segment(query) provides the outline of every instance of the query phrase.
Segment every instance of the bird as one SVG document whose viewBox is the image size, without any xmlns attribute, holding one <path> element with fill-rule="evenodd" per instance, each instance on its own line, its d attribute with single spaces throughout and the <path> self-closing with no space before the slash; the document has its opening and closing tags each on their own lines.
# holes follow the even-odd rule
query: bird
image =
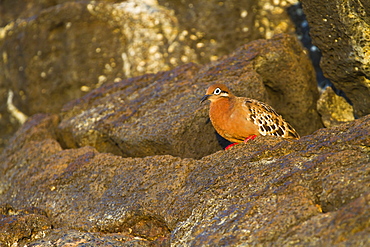
<svg viewBox="0 0 370 247">
<path fill-rule="evenodd" d="M 238 97 L 231 93 L 229 89 L 223 84 L 217 83 L 210 86 L 207 90 L 205 95 L 200 99 L 200 104 L 209 99 L 210 103 L 209 116 L 213 126 L 217 133 L 224 138 L 232 143 L 232 144 L 226 147 L 225 150 L 237 144 L 245 142 L 255 139 L 258 136 L 274 136 L 292 139 L 299 139 L 300 137 L 296 130 L 277 113 L 272 107 L 267 104 L 254 99 L 242 97 Z"/>
</svg>

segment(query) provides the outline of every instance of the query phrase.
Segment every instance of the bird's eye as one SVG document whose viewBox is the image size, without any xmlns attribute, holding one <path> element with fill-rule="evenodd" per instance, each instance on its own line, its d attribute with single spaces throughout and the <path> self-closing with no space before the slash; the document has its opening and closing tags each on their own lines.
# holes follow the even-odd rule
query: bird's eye
<svg viewBox="0 0 370 247">
<path fill-rule="evenodd" d="M 213 93 L 213 94 L 218 95 L 223 91 L 219 88 L 216 88 Z"/>
</svg>

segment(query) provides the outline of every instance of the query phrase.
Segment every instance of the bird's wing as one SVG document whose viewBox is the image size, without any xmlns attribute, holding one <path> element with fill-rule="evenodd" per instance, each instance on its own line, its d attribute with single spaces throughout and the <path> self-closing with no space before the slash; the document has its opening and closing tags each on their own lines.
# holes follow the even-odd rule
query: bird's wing
<svg viewBox="0 0 370 247">
<path fill-rule="evenodd" d="M 298 139 L 299 135 L 292 126 L 283 119 L 281 115 L 280 115 L 270 106 L 262 102 L 256 100 L 250 99 L 246 99 L 244 102 L 244 106 L 247 107 L 250 113 L 247 117 L 247 119 L 257 125 L 260 133 L 262 136 L 269 135 L 278 136 L 286 138 L 294 138 Z"/>
</svg>

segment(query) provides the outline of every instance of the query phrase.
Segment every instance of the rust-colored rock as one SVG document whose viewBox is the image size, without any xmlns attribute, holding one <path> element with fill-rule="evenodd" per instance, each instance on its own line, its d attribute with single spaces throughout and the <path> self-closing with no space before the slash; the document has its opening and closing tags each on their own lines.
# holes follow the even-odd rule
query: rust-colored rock
<svg viewBox="0 0 370 247">
<path fill-rule="evenodd" d="M 61 150 L 53 136 L 57 124 L 55 116 L 38 115 L 28 121 L 11 141 L 11 145 L 0 156 L 1 197 L 0 204 L 8 203 L 17 208 L 31 205 L 46 211 L 54 227 L 44 238 L 28 243 L 49 246 L 47 241 L 99 243 L 110 245 L 140 244 L 144 246 L 193 245 L 267 245 L 271 244 L 286 245 L 292 242 L 311 243 L 312 238 L 317 245 L 346 245 L 365 246 L 369 244 L 369 194 L 370 178 L 369 174 L 370 116 L 331 128 L 319 130 L 298 140 L 290 141 L 272 137 L 258 137 L 253 141 L 235 146 L 228 151 L 220 151 L 199 160 L 179 158 L 167 155 L 138 158 L 127 158 L 101 153 L 90 147 Z"/>
</svg>

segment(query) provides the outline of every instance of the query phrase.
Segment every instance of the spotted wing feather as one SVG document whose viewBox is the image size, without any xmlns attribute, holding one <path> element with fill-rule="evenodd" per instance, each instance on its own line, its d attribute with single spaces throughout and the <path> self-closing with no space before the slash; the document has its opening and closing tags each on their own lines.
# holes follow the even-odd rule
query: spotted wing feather
<svg viewBox="0 0 370 247">
<path fill-rule="evenodd" d="M 244 103 L 247 108 L 249 109 L 250 113 L 248 117 L 247 116 L 248 120 L 253 122 L 254 124 L 258 126 L 259 133 L 264 136 L 268 135 L 284 137 L 285 138 L 294 138 L 298 139 L 299 135 L 292 126 L 283 119 L 281 115 L 280 115 L 270 106 L 264 103 L 251 99 L 247 99 Z"/>
</svg>

